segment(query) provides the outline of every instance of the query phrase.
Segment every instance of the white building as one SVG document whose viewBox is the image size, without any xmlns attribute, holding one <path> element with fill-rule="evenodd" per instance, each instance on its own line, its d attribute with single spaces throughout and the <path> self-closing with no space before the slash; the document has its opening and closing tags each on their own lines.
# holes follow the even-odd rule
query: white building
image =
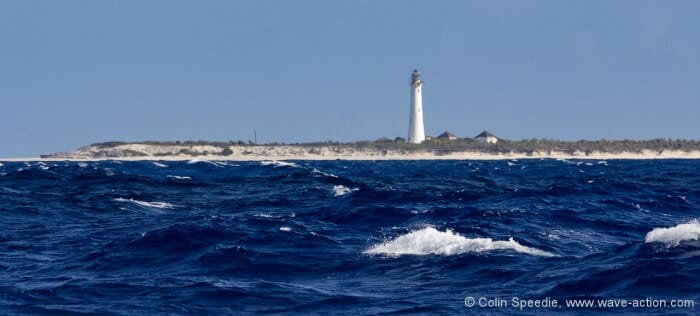
<svg viewBox="0 0 700 316">
<path fill-rule="evenodd" d="M 412 74 L 410 85 L 411 89 L 410 116 L 409 127 L 409 132 L 407 142 L 416 144 L 421 143 L 425 140 L 425 136 L 423 120 L 422 101 L 422 81 L 420 77 L 420 72 L 415 68 Z"/>
<path fill-rule="evenodd" d="M 494 144 L 498 142 L 498 138 L 494 135 L 490 133 L 487 131 L 483 131 L 483 132 L 476 136 L 475 139 L 476 140 L 480 142 L 489 143 L 494 143 Z"/>
<path fill-rule="evenodd" d="M 458 137 L 449 131 L 446 131 L 436 137 L 437 139 L 441 139 L 454 140 L 458 139 Z"/>
</svg>

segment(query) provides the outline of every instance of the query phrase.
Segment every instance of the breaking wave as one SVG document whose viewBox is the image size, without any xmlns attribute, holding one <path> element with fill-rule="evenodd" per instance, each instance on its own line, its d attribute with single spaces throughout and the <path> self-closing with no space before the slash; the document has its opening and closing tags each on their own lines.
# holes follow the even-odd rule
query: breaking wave
<svg viewBox="0 0 700 316">
<path fill-rule="evenodd" d="M 345 195 L 355 191 L 356 191 L 360 190 L 357 188 L 351 189 L 342 185 L 335 185 L 333 188 L 333 193 L 335 197 L 337 197 Z"/>
<path fill-rule="evenodd" d="M 338 176 L 334 174 L 330 173 L 327 173 L 319 170 L 315 168 L 311 171 L 313 172 L 311 173 L 320 174 L 327 177 L 332 178 L 338 178 Z"/>
<path fill-rule="evenodd" d="M 686 223 L 667 228 L 655 228 L 646 235 L 645 243 L 662 243 L 669 247 L 673 247 L 677 246 L 684 241 L 700 240 L 700 222 L 696 219 Z"/>
<path fill-rule="evenodd" d="M 167 175 L 168 178 L 171 178 L 180 180 L 184 180 L 191 179 L 191 177 L 187 176 L 170 175 Z"/>
<path fill-rule="evenodd" d="M 456 255 L 467 253 L 478 253 L 497 250 L 512 250 L 521 253 L 538 256 L 549 257 L 557 256 L 552 253 L 534 248 L 521 245 L 512 238 L 506 241 L 494 241 L 490 238 L 466 238 L 456 233 L 449 229 L 443 232 L 431 227 L 427 227 L 422 229 L 400 236 L 392 240 L 371 247 L 363 252 L 366 254 L 380 254 L 392 256 L 409 255 L 443 255 L 447 256 Z"/>
<path fill-rule="evenodd" d="M 223 167 L 227 166 L 227 163 L 222 162 L 218 161 L 213 161 L 201 159 L 192 159 L 186 162 L 189 164 L 204 163 L 209 164 L 216 167 Z"/>
<path fill-rule="evenodd" d="M 274 160 L 269 160 L 271 161 L 262 161 L 259 163 L 263 166 L 271 166 L 269 165 L 276 167 L 300 167 L 295 163 L 291 162 Z"/>
<path fill-rule="evenodd" d="M 165 202 L 150 202 L 135 200 L 133 199 L 115 198 L 114 201 L 121 202 L 128 202 L 142 206 L 155 208 L 162 209 L 173 209 L 177 207 L 178 206 Z"/>
</svg>

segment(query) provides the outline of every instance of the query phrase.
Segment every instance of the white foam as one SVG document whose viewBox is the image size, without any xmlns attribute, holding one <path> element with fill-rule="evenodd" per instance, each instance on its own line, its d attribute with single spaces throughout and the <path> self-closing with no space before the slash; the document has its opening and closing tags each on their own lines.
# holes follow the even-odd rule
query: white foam
<svg viewBox="0 0 700 316">
<path fill-rule="evenodd" d="M 187 162 L 189 164 L 201 163 L 205 163 L 218 167 L 222 167 L 227 166 L 227 164 L 223 162 L 216 161 L 212 161 L 200 159 L 192 159 Z"/>
<path fill-rule="evenodd" d="M 151 163 L 154 163 L 152 164 L 158 167 L 165 168 L 169 166 L 155 161 Z"/>
<path fill-rule="evenodd" d="M 77 164 L 79 165 L 78 166 L 81 168 L 85 168 L 89 165 L 87 163 L 81 162 Z"/>
<path fill-rule="evenodd" d="M 291 228 L 286 226 L 283 226 L 279 228 L 280 231 L 289 232 L 293 231 L 292 230 Z"/>
<path fill-rule="evenodd" d="M 182 180 L 191 179 L 191 177 L 187 176 L 170 175 L 167 175 L 168 178 L 172 178 Z"/>
<path fill-rule="evenodd" d="M 271 165 L 275 167 L 300 167 L 295 163 L 291 162 L 274 160 L 269 160 L 271 161 L 262 161 L 259 163 L 263 166 L 267 166 Z"/>
<path fill-rule="evenodd" d="M 4 166 L 1 162 L 0 164 L 0 167 Z"/>
<path fill-rule="evenodd" d="M 114 201 L 121 202 L 130 202 L 138 205 L 143 206 L 162 209 L 172 209 L 178 206 L 169 203 L 163 202 L 150 202 L 135 200 L 133 199 L 115 198 Z"/>
<path fill-rule="evenodd" d="M 297 215 L 293 212 L 285 215 L 276 214 L 262 213 L 255 214 L 252 216 L 259 218 L 276 219 L 280 219 L 284 217 L 288 217 L 293 218 Z"/>
<path fill-rule="evenodd" d="M 330 173 L 323 172 L 315 168 L 312 171 L 312 173 L 315 173 L 320 174 L 327 177 L 334 178 L 338 178 L 338 176 Z"/>
<path fill-rule="evenodd" d="M 350 193 L 359 190 L 359 188 L 350 189 L 342 185 L 335 185 L 333 188 L 333 193 L 335 197 L 342 196 Z"/>
<path fill-rule="evenodd" d="M 563 162 L 567 164 L 576 164 L 576 162 L 570 161 L 566 159 L 562 158 L 558 158 L 555 160 Z"/>
<path fill-rule="evenodd" d="M 507 164 L 509 166 L 513 166 L 516 164 L 510 161 L 508 161 Z"/>
<path fill-rule="evenodd" d="M 496 250 L 510 250 L 531 255 L 549 257 L 556 256 L 555 254 L 545 251 L 521 245 L 512 238 L 507 241 L 494 241 L 490 238 L 467 238 L 455 233 L 449 229 L 443 232 L 431 227 L 427 227 L 395 238 L 396 239 L 375 245 L 364 251 L 365 254 L 380 254 L 392 256 L 409 255 L 457 255 L 467 253 L 478 253 Z"/>
<path fill-rule="evenodd" d="M 677 225 L 673 227 L 665 228 L 655 228 L 646 235 L 645 243 L 655 243 L 653 242 L 663 243 L 669 247 L 673 247 L 678 246 L 681 242 L 686 241 L 700 240 L 700 222 L 696 219 L 686 223 Z"/>
</svg>

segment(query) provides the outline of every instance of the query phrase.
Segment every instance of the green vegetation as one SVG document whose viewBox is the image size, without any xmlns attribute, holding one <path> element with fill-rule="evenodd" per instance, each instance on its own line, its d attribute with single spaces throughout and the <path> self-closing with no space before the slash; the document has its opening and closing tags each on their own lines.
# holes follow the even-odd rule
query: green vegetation
<svg viewBox="0 0 700 316">
<path fill-rule="evenodd" d="M 544 153 L 559 152 L 570 154 L 581 152 L 589 154 L 593 152 L 616 153 L 626 152 L 637 153 L 646 150 L 657 152 L 665 150 L 700 151 L 700 141 L 690 140 L 657 139 L 649 140 L 595 140 L 565 141 L 542 139 L 520 140 L 516 141 L 502 140 L 495 144 L 482 143 L 470 138 L 453 140 L 439 139 L 432 139 L 420 144 L 409 144 L 402 138 L 395 139 L 383 138 L 372 141 L 362 141 L 343 143 L 330 141 L 322 142 L 298 143 L 291 144 L 279 143 L 255 144 L 243 141 L 215 142 L 201 141 L 155 141 L 135 142 L 139 144 L 166 146 L 212 146 L 221 148 L 220 155 L 232 155 L 234 153 L 228 146 L 243 146 L 247 147 L 266 146 L 291 146 L 313 151 L 317 147 L 329 147 L 333 150 L 351 149 L 360 150 L 395 151 L 401 153 L 409 153 L 419 151 L 428 151 L 439 155 L 465 151 L 490 153 L 494 154 L 515 152 L 530 154 L 536 152 Z M 126 144 L 126 142 L 105 142 L 91 145 L 100 148 L 108 148 Z M 180 153 L 190 155 L 199 155 L 203 154 L 187 148 L 179 149 Z"/>
</svg>

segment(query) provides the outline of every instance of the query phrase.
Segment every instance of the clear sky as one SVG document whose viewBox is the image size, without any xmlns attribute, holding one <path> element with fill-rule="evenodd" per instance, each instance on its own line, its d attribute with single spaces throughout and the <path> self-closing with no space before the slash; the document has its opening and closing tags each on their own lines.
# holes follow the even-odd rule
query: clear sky
<svg viewBox="0 0 700 316">
<path fill-rule="evenodd" d="M 0 157 L 21 157 L 72 150 L 89 143 L 112 140 L 250 140 L 256 129 L 259 142 L 350 141 L 407 135 L 409 111 L 409 78 L 413 67 L 423 72 L 426 134 L 436 135 L 447 129 L 460 136 L 473 136 L 485 129 L 503 138 L 601 139 L 700 138 L 700 1 L 406 1 L 355 0 L 351 1 L 274 1 L 262 0 L 240 1 L 52 1 L 0 0 Z"/>
</svg>

